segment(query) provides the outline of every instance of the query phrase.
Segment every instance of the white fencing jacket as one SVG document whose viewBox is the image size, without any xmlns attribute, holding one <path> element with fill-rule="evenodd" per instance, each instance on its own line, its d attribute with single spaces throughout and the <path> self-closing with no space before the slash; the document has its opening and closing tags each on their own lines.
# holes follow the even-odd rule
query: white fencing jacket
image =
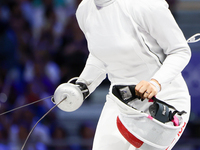
<svg viewBox="0 0 200 150">
<path fill-rule="evenodd" d="M 148 81 L 153 78 L 157 80 L 161 85 L 161 90 L 158 95 L 166 100 L 175 99 L 181 95 L 189 95 L 188 92 L 187 87 L 181 75 L 181 72 L 188 63 L 191 56 L 191 52 L 182 32 L 178 26 L 171 13 L 165 0 L 83 0 L 77 10 L 76 16 L 80 27 L 84 33 L 88 43 L 88 48 L 90 53 L 83 71 L 80 76 L 79 80 L 83 79 L 87 82 L 90 92 L 93 92 L 98 85 L 105 79 L 107 74 L 112 86 L 114 84 L 136 84 L 143 80 Z"/>
</svg>

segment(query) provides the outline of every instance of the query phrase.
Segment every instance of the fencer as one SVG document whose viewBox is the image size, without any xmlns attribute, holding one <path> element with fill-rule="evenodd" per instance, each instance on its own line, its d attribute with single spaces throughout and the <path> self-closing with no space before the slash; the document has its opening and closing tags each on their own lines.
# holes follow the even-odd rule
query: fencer
<svg viewBox="0 0 200 150">
<path fill-rule="evenodd" d="M 172 15 L 165 0 L 82 0 L 76 12 L 78 23 L 86 38 L 88 43 L 89 55 L 84 69 L 76 82 L 80 89 L 84 84 L 84 89 L 89 89 L 85 97 L 92 93 L 101 83 L 107 76 L 111 83 L 108 95 L 97 125 L 93 146 L 93 150 L 171 150 L 180 137 L 186 126 L 190 115 L 190 97 L 187 86 L 181 74 L 182 71 L 189 62 L 191 55 L 191 51 L 183 34 Z M 180 111 L 187 112 L 180 115 L 174 114 L 173 118 L 164 122 L 155 119 L 149 110 L 155 102 L 150 99 L 155 96 L 159 99 Z M 155 106 L 162 106 L 161 120 L 162 120 L 162 113 L 174 111 L 163 104 Z M 122 87 L 117 89 L 118 96 L 113 87 Z M 174 123 L 175 116 L 178 122 Z M 132 85 L 136 85 L 133 90 Z M 77 93 L 86 93 L 80 91 Z M 64 85 L 59 91 L 65 87 Z"/>
</svg>

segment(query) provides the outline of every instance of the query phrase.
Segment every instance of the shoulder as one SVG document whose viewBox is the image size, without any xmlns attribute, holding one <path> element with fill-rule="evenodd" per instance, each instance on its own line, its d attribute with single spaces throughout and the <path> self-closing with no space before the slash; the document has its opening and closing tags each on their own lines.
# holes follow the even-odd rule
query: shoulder
<svg viewBox="0 0 200 150">
<path fill-rule="evenodd" d="M 79 26 L 84 33 L 85 30 L 85 26 L 84 28 L 85 21 L 88 15 L 91 8 L 92 3 L 93 5 L 93 0 L 82 0 L 78 7 L 76 11 L 76 16 Z"/>
<path fill-rule="evenodd" d="M 87 10 L 89 6 L 88 6 L 90 1 L 92 0 L 82 0 L 77 9 L 76 13 L 81 13 Z"/>
<path fill-rule="evenodd" d="M 129 10 L 130 11 L 134 13 L 134 12 L 136 13 L 147 14 L 151 13 L 158 12 L 163 9 L 168 9 L 169 6 L 168 5 L 166 1 L 164 0 L 125 0 L 126 5 Z"/>
<path fill-rule="evenodd" d="M 82 0 L 78 7 L 76 11 L 76 16 L 78 20 L 81 19 L 86 19 L 84 18 L 88 15 L 90 10 L 92 6 L 91 5 L 93 4 L 93 0 Z"/>
<path fill-rule="evenodd" d="M 149 22 L 153 22 L 150 20 L 159 19 L 159 18 L 162 20 L 161 18 L 165 18 L 165 16 L 168 16 L 170 12 L 169 11 L 169 7 L 166 1 L 164 0 L 124 0 L 125 2 L 126 7 L 133 20 L 140 26 L 146 26 Z"/>
<path fill-rule="evenodd" d="M 154 7 L 155 6 L 166 5 L 167 4 L 168 5 L 166 1 L 167 0 L 124 0 L 125 3 L 130 4 L 134 4 L 134 6 L 140 6 L 138 5 L 143 6 Z"/>
</svg>

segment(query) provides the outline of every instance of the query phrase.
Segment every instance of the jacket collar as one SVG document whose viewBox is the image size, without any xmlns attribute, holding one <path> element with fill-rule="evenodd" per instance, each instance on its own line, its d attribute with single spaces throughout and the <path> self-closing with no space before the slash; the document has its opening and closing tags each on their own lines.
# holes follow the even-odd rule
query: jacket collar
<svg viewBox="0 0 200 150">
<path fill-rule="evenodd" d="M 114 2 L 116 0 L 94 0 L 94 1 L 96 5 L 96 6 L 100 7 L 104 7 Z"/>
</svg>

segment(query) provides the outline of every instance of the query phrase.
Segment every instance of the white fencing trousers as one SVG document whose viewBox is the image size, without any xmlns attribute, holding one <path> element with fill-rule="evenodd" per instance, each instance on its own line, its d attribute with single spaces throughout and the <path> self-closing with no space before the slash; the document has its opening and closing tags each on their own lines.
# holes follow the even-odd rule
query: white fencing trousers
<svg viewBox="0 0 200 150">
<path fill-rule="evenodd" d="M 107 95 L 106 102 L 104 106 L 97 126 L 93 144 L 93 149 L 91 150 L 140 150 L 131 145 L 121 134 L 118 129 L 116 123 L 116 119 L 119 113 L 119 110 L 117 104 L 111 98 L 111 96 Z M 177 135 L 177 136 L 173 142 L 166 150 L 171 150 L 172 146 L 173 147 L 180 137 L 180 136 L 185 128 L 186 124 Z"/>
<path fill-rule="evenodd" d="M 129 142 L 124 138 L 118 130 L 116 123 L 116 120 L 119 113 L 118 107 L 116 103 L 107 95 L 107 99 L 102 111 L 97 127 L 94 139 L 93 148 L 92 150 L 136 150 L 135 147 L 131 146 Z"/>
</svg>

